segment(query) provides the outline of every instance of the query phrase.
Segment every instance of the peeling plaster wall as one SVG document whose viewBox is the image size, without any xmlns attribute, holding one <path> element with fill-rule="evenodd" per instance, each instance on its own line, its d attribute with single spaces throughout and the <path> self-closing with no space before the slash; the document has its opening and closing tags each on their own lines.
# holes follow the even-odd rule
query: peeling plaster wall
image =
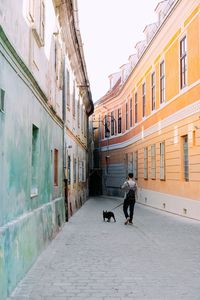
<svg viewBox="0 0 200 300">
<path fill-rule="evenodd" d="M 62 124 L 44 104 L 37 90 L 23 73 L 18 63 L 7 50 L 0 36 L 0 88 L 5 91 L 5 112 L 0 112 L 0 299 L 6 299 L 18 282 L 28 270 L 41 252 L 49 242 L 55 235 L 64 222 L 65 218 L 64 200 L 62 189 L 62 167 L 63 163 L 62 148 L 63 129 Z M 34 123 L 39 129 L 39 150 L 38 175 L 38 196 L 31 199 L 31 175 L 32 153 L 32 126 Z M 53 176 L 54 168 L 53 155 L 54 149 L 58 149 L 58 186 L 54 188 Z"/>
</svg>

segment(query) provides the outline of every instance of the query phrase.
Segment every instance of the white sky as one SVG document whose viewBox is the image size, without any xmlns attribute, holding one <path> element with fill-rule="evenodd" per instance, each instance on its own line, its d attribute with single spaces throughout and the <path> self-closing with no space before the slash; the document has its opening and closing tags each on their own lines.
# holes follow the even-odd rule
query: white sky
<svg viewBox="0 0 200 300">
<path fill-rule="evenodd" d="M 146 25 L 157 21 L 157 17 L 154 10 L 159 0 L 78 0 L 79 18 L 79 22 L 82 39 L 84 46 L 83 46 L 87 70 L 93 98 L 93 102 L 95 102 L 105 94 L 109 88 L 109 82 L 108 77 L 111 73 L 118 72 L 120 67 L 125 63 L 128 62 L 128 57 L 135 52 L 134 48 L 137 42 L 145 38 L 143 31 Z"/>
</svg>

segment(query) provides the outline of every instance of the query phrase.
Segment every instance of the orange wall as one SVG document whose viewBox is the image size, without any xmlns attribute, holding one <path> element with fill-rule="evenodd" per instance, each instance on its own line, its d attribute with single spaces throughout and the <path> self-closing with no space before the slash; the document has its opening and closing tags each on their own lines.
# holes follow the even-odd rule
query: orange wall
<svg viewBox="0 0 200 300">
<path fill-rule="evenodd" d="M 200 5 L 189 12 L 185 19 L 181 20 L 173 20 L 173 14 L 169 18 L 169 22 L 178 22 L 179 26 L 175 28 L 173 33 L 167 37 L 164 44 L 165 35 L 160 32 L 158 37 L 162 40 L 163 47 L 158 51 L 158 47 L 154 46 L 154 42 L 134 70 L 126 83 L 122 86 L 120 91 L 116 96 L 99 103 L 95 111 L 96 116 L 100 113 L 102 117 L 106 114 L 111 112 L 115 107 L 115 117 L 117 121 L 117 108 L 122 106 L 122 135 L 117 135 L 109 139 L 109 145 L 117 144 L 128 140 L 162 120 L 163 120 L 187 106 L 200 100 L 200 58 Z M 110 155 L 109 164 L 115 164 L 120 163 L 124 164 L 125 160 L 125 154 L 138 150 L 139 160 L 139 176 L 138 181 L 139 185 L 145 188 L 199 200 L 200 194 L 200 112 L 190 116 L 153 134 L 127 147 L 115 150 L 109 151 Z M 149 173 L 150 175 L 150 146 L 155 142 L 157 151 L 156 162 L 156 180 L 148 179 L 144 180 L 144 157 L 143 152 L 144 147 L 148 147 Z M 179 69 L 180 41 L 185 34 L 187 38 L 187 86 L 182 90 L 180 90 L 180 71 Z M 189 141 L 189 182 L 185 182 L 183 178 L 182 135 L 188 135 Z M 166 162 L 166 180 L 162 181 L 159 178 L 160 163 L 159 148 L 159 143 L 165 140 Z M 159 88 L 160 82 L 160 69 L 159 71 L 160 62 L 164 59 L 165 63 L 165 101 L 164 105 L 160 106 L 160 92 Z M 125 112 L 127 97 L 129 101 L 131 96 L 133 100 L 133 128 L 128 127 L 128 131 L 125 130 Z M 156 111 L 151 112 L 151 74 L 155 70 L 156 76 Z M 142 119 L 142 83 L 146 81 L 146 118 Z M 134 124 L 134 107 L 135 91 L 138 95 L 138 124 Z M 106 152 L 102 154 L 102 163 L 105 163 Z M 107 141 L 103 140 L 100 146 L 107 146 Z M 191 137 L 194 130 L 195 144 Z M 129 125 L 130 115 L 128 115 L 128 123 Z M 176 139 L 173 135 L 178 134 Z M 103 108 L 104 104 L 108 109 Z"/>
</svg>

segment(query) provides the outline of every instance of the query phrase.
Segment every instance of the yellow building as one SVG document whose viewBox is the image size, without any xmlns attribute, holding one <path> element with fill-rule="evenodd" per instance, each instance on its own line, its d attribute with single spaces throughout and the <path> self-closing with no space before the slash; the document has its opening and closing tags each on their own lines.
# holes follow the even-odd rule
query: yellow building
<svg viewBox="0 0 200 300">
<path fill-rule="evenodd" d="M 130 56 L 128 63 L 122 66 L 119 72 L 110 75 L 110 90 L 96 103 L 94 120 L 99 122 L 101 130 L 100 150 L 103 173 L 103 192 L 110 195 L 120 195 L 120 185 L 129 171 L 133 171 L 134 175 L 138 182 L 139 188 L 139 197 L 138 202 L 164 210 L 200 220 L 200 73 L 200 0 L 166 0 L 159 3 L 155 9 L 158 15 L 158 21 L 145 27 L 144 32 L 146 39 L 135 44 L 136 53 Z"/>
</svg>

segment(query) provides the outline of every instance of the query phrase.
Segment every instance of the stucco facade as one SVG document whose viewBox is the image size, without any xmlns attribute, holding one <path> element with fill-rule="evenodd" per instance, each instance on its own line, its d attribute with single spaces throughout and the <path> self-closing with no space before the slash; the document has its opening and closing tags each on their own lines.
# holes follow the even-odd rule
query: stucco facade
<svg viewBox="0 0 200 300">
<path fill-rule="evenodd" d="M 76 20 L 76 1 L 55 1 L 49 0 L 25 1 L 6 1 L 0 0 L 0 133 L 0 262 L 0 299 L 6 299 L 19 281 L 29 269 L 41 252 L 55 236 L 66 220 L 66 216 L 71 217 L 69 211 L 72 206 L 72 214 L 85 201 L 88 193 L 86 175 L 82 175 L 82 165 L 87 170 L 87 129 L 88 115 L 92 113 L 93 107 L 89 87 L 83 53 L 77 55 L 73 42 L 77 37 L 76 29 L 68 30 L 67 20 Z M 70 195 L 65 184 L 69 178 L 68 169 L 68 157 L 70 150 L 77 160 L 76 172 L 72 166 L 71 172 L 76 185 Z M 80 172 L 78 174 L 78 167 L 81 160 Z M 81 40 L 79 36 L 80 46 L 81 48 Z M 73 58 L 69 58 L 72 52 Z"/>
<path fill-rule="evenodd" d="M 77 0 L 72 1 L 67 1 L 64 3 L 61 1 L 55 1 L 56 5 L 56 11 L 59 17 L 59 24 L 62 29 L 65 53 L 63 68 L 64 69 L 63 80 L 64 84 L 63 91 L 64 134 L 64 168 L 65 190 L 67 197 L 67 212 L 68 218 L 76 212 L 86 200 L 88 196 L 88 118 L 93 112 L 93 106 L 87 73 L 83 52 L 82 43 L 79 26 Z"/>
<path fill-rule="evenodd" d="M 110 75 L 110 90 L 95 105 L 94 121 L 98 121 L 101 134 L 99 149 L 101 156 L 101 163 L 104 171 L 103 182 L 104 193 L 111 195 L 122 195 L 119 187 L 129 171 L 133 171 L 139 186 L 139 202 L 148 205 L 171 212 L 200 220 L 200 101 L 199 97 L 200 87 L 200 10 L 199 1 L 193 0 L 189 1 L 183 0 L 173 1 L 167 0 L 159 3 L 156 8 L 158 19 L 155 23 L 146 26 L 144 32 L 146 39 L 136 44 L 136 53 L 130 56 L 128 63 L 120 67 L 120 72 Z M 107 117 L 108 138 L 105 134 L 105 121 Z"/>
</svg>

